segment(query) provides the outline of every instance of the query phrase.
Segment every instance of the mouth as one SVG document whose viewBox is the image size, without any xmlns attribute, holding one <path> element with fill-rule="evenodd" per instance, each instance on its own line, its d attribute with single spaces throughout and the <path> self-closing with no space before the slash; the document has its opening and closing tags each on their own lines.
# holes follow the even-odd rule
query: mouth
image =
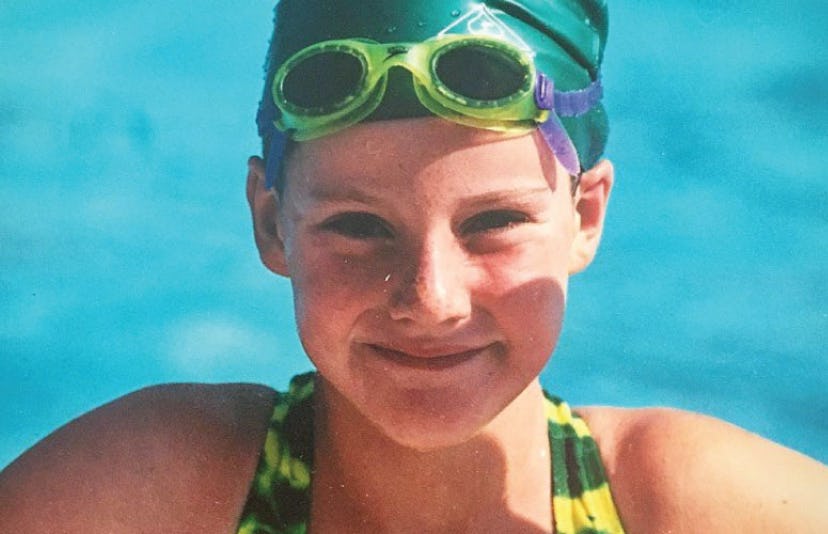
<svg viewBox="0 0 828 534">
<path fill-rule="evenodd" d="M 415 354 L 405 352 L 381 345 L 373 344 L 367 344 L 368 348 L 375 354 L 383 359 L 405 367 L 416 369 L 440 371 L 459 366 L 485 352 L 492 345 L 488 345 L 472 348 L 450 348 L 430 350 Z"/>
</svg>

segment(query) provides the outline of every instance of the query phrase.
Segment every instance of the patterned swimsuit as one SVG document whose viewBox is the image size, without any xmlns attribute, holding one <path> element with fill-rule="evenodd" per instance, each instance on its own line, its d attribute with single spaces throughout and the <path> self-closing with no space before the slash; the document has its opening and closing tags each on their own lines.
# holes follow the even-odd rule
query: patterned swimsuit
<svg viewBox="0 0 828 534">
<path fill-rule="evenodd" d="M 315 373 L 309 373 L 292 378 L 288 393 L 277 393 L 265 443 L 238 530 L 238 534 L 303 534 L 307 532 L 311 505 L 310 496 L 313 444 L 313 394 Z M 584 421 L 561 400 L 547 394 L 546 408 L 551 450 L 554 493 L 551 500 L 556 534 L 621 534 L 623 530 L 610 491 L 597 446 Z"/>
</svg>

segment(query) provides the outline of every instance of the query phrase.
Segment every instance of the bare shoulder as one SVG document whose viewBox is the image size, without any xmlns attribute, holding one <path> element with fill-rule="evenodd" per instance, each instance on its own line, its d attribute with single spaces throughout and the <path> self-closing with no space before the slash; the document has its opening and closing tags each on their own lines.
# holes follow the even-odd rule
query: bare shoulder
<svg viewBox="0 0 828 534">
<path fill-rule="evenodd" d="M 212 385 L 192 384 L 173 384 L 146 388 L 118 399 L 86 414 L 59 429 L 33 447 L 0 473 L 0 532 L 130 533 L 159 531 L 180 532 L 227 532 L 230 524 L 237 519 L 255 469 L 272 407 L 273 392 L 264 386 L 241 384 Z"/>
<path fill-rule="evenodd" d="M 824 505 L 828 492 L 828 468 L 817 461 L 718 419 L 690 412 L 662 408 L 642 409 L 624 409 L 592 407 L 577 410 L 585 419 L 599 445 L 614 497 L 625 525 L 632 532 L 828 532 L 828 510 Z"/>
</svg>

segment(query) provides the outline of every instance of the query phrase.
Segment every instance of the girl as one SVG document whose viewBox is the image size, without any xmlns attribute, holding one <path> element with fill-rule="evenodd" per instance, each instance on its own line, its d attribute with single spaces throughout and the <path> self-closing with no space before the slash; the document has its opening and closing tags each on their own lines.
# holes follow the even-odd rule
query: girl
<svg viewBox="0 0 828 534">
<path fill-rule="evenodd" d="M 665 409 L 633 410 L 570 407 L 542 390 L 537 377 L 555 348 L 565 307 L 568 276 L 587 267 L 596 253 L 613 178 L 612 164 L 600 158 L 606 139 L 600 68 L 607 28 L 606 7 L 598 0 L 500 2 L 283 0 L 279 5 L 258 121 L 266 157 L 249 159 L 247 189 L 259 254 L 267 269 L 291 279 L 300 338 L 318 373 L 296 377 L 285 394 L 260 386 L 159 386 L 124 397 L 67 425 L 25 454 L 0 475 L 0 531 L 5 532 L 552 532 L 820 532 L 828 527 L 822 506 L 828 478 L 821 464 L 714 419 Z"/>
</svg>

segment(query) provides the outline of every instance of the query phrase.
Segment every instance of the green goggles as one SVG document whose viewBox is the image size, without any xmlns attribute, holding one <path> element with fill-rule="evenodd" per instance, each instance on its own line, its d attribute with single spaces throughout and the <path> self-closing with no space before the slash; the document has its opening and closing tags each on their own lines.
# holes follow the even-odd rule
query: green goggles
<svg viewBox="0 0 828 534">
<path fill-rule="evenodd" d="M 273 99 L 280 112 L 274 125 L 298 142 L 327 135 L 362 121 L 378 107 L 385 95 L 390 67 L 401 67 L 411 72 L 416 95 L 424 107 L 437 116 L 468 126 L 508 132 L 528 132 L 549 118 L 550 111 L 538 106 L 536 95 L 539 82 L 544 78 L 536 72 L 531 54 L 506 41 L 490 36 L 445 34 L 417 43 L 380 43 L 365 39 L 345 39 L 320 42 L 303 49 L 286 60 L 275 74 L 272 89 Z"/>
</svg>

